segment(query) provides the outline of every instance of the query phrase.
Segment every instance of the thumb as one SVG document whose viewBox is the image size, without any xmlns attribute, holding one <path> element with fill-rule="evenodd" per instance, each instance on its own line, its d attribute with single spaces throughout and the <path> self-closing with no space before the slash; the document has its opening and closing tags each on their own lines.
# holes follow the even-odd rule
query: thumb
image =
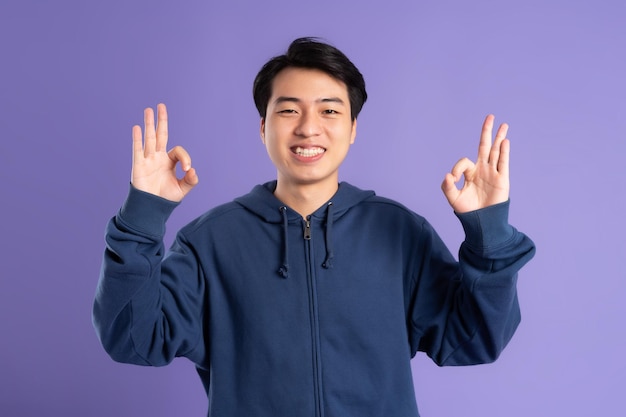
<svg viewBox="0 0 626 417">
<path fill-rule="evenodd" d="M 443 181 L 441 185 L 441 188 L 447 200 L 451 205 L 459 197 L 460 191 L 456 185 L 457 180 L 452 173 L 447 173 L 445 176 Z"/>
<path fill-rule="evenodd" d="M 199 179 L 195 169 L 190 167 L 185 173 L 183 177 L 179 181 L 179 186 L 184 196 L 187 194 L 199 183 Z"/>
</svg>

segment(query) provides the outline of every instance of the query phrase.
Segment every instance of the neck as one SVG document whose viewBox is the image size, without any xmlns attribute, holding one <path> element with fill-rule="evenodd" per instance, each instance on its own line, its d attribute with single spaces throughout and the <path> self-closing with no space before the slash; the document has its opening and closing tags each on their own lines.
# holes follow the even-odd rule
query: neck
<svg viewBox="0 0 626 417">
<path fill-rule="evenodd" d="M 324 204 L 338 191 L 338 183 L 335 181 L 325 186 L 318 184 L 303 185 L 290 184 L 286 182 L 281 182 L 279 178 L 274 194 L 278 199 L 305 218 Z"/>
</svg>

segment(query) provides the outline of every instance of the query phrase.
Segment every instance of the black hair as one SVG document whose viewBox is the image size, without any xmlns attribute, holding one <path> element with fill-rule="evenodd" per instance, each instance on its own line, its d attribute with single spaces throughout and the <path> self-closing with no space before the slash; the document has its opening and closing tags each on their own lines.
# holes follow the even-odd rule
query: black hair
<svg viewBox="0 0 626 417">
<path fill-rule="evenodd" d="M 352 120 L 356 119 L 367 98 L 364 78 L 356 66 L 347 58 L 345 54 L 333 46 L 320 41 L 316 38 L 304 37 L 293 41 L 285 54 L 270 59 L 261 69 L 254 80 L 253 89 L 253 96 L 255 104 L 261 118 L 265 118 L 269 100 L 272 94 L 272 83 L 277 74 L 284 69 L 290 67 L 314 69 L 321 70 L 334 78 L 343 82 L 347 87 L 350 103 Z"/>
</svg>

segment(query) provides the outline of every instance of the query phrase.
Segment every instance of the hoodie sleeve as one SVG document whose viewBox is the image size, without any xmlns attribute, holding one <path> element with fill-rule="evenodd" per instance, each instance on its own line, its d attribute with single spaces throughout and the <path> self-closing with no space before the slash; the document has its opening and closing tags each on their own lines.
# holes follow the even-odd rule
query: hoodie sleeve
<svg viewBox="0 0 626 417">
<path fill-rule="evenodd" d="M 106 230 L 106 247 L 93 308 L 93 321 L 96 331 L 105 350 L 115 361 L 144 365 L 160 366 L 168 363 L 178 356 L 189 356 L 201 339 L 201 318 L 204 283 L 194 252 L 180 232 L 170 250 L 165 257 L 163 239 L 165 228 L 165 221 L 178 204 L 138 190 L 131 186 L 128 198 L 116 216 L 109 221 Z"/>
<path fill-rule="evenodd" d="M 520 313 L 516 288 L 517 274 L 521 267 L 533 257 L 536 248 L 529 238 L 508 224 L 509 201 L 472 212 L 457 215 L 466 233 L 466 238 L 459 251 L 459 262 L 456 262 L 432 227 L 426 223 L 419 239 L 420 250 L 424 255 L 421 259 L 414 287 L 410 313 L 411 331 L 411 347 L 413 355 L 418 350 L 426 352 L 438 365 L 467 365 L 494 362 L 513 335 L 520 321 Z"/>
</svg>

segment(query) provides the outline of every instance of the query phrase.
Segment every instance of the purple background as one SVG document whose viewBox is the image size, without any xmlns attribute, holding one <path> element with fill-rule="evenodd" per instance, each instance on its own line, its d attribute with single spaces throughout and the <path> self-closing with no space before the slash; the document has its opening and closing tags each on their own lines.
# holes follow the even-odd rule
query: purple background
<svg viewBox="0 0 626 417">
<path fill-rule="evenodd" d="M 191 363 L 182 359 L 165 368 L 145 368 L 113 363 L 102 350 L 91 326 L 90 310 L 100 268 L 104 225 L 124 200 L 130 177 L 131 125 L 142 122 L 142 108 L 164 101 L 170 110 L 171 142 L 188 148 L 202 181 L 169 222 L 168 242 L 175 230 L 208 208 L 248 191 L 255 184 L 275 177 L 258 134 L 258 119 L 251 98 L 251 80 L 269 57 L 283 52 L 293 38 L 305 35 L 323 36 L 344 51 L 365 74 L 370 98 L 359 119 L 359 134 L 341 173 L 343 179 L 398 200 L 429 218 L 455 253 L 463 233 L 438 187 L 446 171 L 462 156 L 474 157 L 482 119 L 489 112 L 512 126 L 512 223 L 536 240 L 538 255 L 522 272 L 519 285 L 524 320 L 510 345 L 496 364 L 461 368 L 438 368 L 421 354 L 413 362 L 418 402 L 423 416 L 623 416 L 626 363 L 626 309 L 624 160 L 626 156 L 626 3 L 622 0 L 489 1 L 481 0 L 310 2 L 254 1 L 165 1 L 3 0 L 0 9 L 0 190 L 2 213 L 0 227 L 0 416 L 203 416 L 207 400 Z"/>
</svg>

